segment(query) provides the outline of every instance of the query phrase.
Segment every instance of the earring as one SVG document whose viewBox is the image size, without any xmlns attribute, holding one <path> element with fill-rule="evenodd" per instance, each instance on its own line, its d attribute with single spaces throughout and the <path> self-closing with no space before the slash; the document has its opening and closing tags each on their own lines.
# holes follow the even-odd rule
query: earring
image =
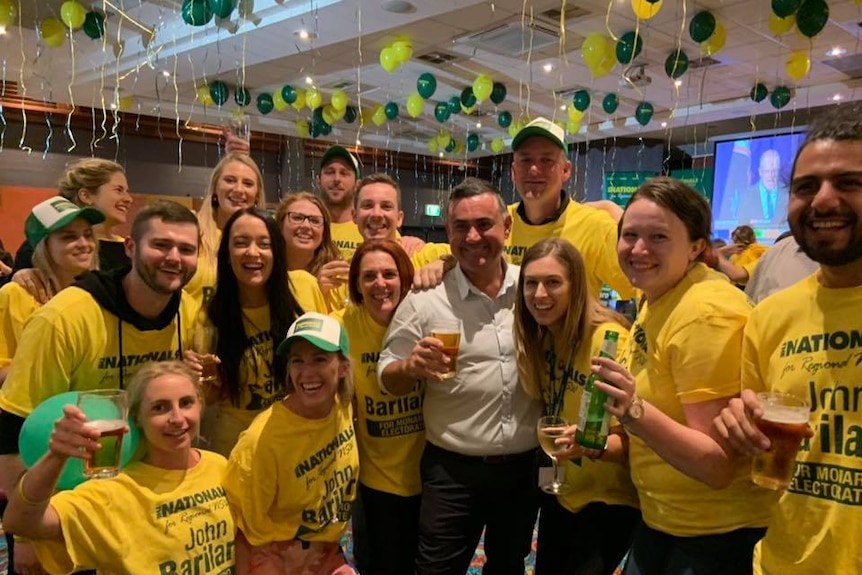
<svg viewBox="0 0 862 575">
<path fill-rule="evenodd" d="M 214 208 L 218 208 L 219 204 L 218 198 L 216 194 L 213 194 L 211 200 L 211 206 Z"/>
</svg>

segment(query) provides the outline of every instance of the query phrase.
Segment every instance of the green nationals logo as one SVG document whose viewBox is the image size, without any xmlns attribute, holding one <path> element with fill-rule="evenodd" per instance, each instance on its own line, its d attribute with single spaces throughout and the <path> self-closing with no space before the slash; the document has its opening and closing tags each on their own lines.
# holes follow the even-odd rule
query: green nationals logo
<svg viewBox="0 0 862 575">
<path fill-rule="evenodd" d="M 639 323 L 634 323 L 632 331 L 632 335 L 629 340 L 628 345 L 628 354 L 625 353 L 620 356 L 620 363 L 630 369 L 635 367 L 645 365 L 648 351 L 648 345 L 646 333 Z"/>
</svg>

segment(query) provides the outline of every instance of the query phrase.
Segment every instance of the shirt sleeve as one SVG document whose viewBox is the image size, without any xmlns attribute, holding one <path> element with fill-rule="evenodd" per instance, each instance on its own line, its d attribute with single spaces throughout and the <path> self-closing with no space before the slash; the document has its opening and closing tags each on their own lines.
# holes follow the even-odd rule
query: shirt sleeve
<svg viewBox="0 0 862 575">
<path fill-rule="evenodd" d="M 414 294 L 409 294 L 398 307 L 395 313 L 385 336 L 381 353 L 379 357 L 377 371 L 379 384 L 382 391 L 387 392 L 383 382 L 382 374 L 386 366 L 393 362 L 402 360 L 408 357 L 419 340 L 423 337 L 419 315 L 416 307 Z"/>
</svg>

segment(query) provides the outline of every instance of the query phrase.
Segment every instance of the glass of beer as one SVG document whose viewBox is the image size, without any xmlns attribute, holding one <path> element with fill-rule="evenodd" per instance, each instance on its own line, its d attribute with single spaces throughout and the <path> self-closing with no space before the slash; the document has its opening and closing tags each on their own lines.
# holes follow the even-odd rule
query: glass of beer
<svg viewBox="0 0 862 575">
<path fill-rule="evenodd" d="M 752 461 L 752 481 L 759 486 L 774 490 L 783 490 L 789 486 L 794 473 L 796 456 L 803 440 L 807 434 L 810 411 L 808 403 L 804 400 L 788 394 L 773 392 L 762 392 L 758 394 L 758 399 L 763 410 L 763 417 L 755 422 L 759 430 L 770 439 L 771 449 L 754 457 Z"/>
<path fill-rule="evenodd" d="M 215 327 L 204 321 L 200 321 L 194 325 L 192 332 L 192 340 L 191 345 L 194 352 L 198 354 L 200 363 L 202 367 L 202 372 L 200 378 L 201 383 L 209 385 L 217 384 L 218 379 L 217 364 L 216 357 L 213 353 L 215 349 L 216 333 Z"/>
<path fill-rule="evenodd" d="M 460 319 L 439 319 L 433 321 L 431 325 L 431 337 L 440 340 L 443 346 L 442 350 L 444 354 L 448 356 L 450 360 L 446 371 L 440 375 L 444 379 L 450 379 L 456 376 L 457 372 L 457 358 L 459 351 L 462 328 L 462 323 Z"/>
<path fill-rule="evenodd" d="M 100 448 L 93 452 L 90 458 L 84 460 L 83 467 L 83 475 L 90 479 L 116 478 L 120 470 L 123 437 L 126 430 L 128 414 L 128 407 L 125 391 L 113 389 L 81 392 L 78 397 L 77 404 L 88 420 L 85 425 L 98 430 L 100 434 L 98 441 Z"/>
<path fill-rule="evenodd" d="M 565 430 L 569 425 L 567 419 L 557 416 L 545 416 L 540 418 L 537 424 L 537 435 L 541 447 L 551 460 L 553 467 L 553 482 L 540 486 L 543 491 L 550 494 L 560 494 L 565 493 L 565 485 L 559 474 L 559 467 L 556 455 L 560 452 L 565 450 L 565 446 L 560 446 L 555 443 L 556 439 L 565 436 Z"/>
<path fill-rule="evenodd" d="M 228 121 L 228 127 L 233 135 L 248 142 L 250 141 L 250 132 L 251 124 L 250 117 L 240 110 L 236 110 L 238 111 L 232 114 Z"/>
</svg>

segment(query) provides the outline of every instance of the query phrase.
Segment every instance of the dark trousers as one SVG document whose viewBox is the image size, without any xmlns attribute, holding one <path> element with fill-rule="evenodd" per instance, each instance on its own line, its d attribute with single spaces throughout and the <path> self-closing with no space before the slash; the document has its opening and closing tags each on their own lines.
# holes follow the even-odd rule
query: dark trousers
<svg viewBox="0 0 862 575">
<path fill-rule="evenodd" d="M 371 572 L 368 570 L 371 560 L 371 551 L 369 547 L 369 539 L 367 531 L 366 515 L 362 498 L 362 491 L 359 489 L 351 511 L 352 550 L 354 567 L 362 575 L 367 575 Z"/>
<path fill-rule="evenodd" d="M 611 575 L 631 545 L 633 533 L 641 517 L 640 510 L 621 505 L 611 505 L 597 502 L 589 504 L 575 514 L 561 506 L 555 496 L 542 493 L 539 520 L 535 575 Z"/>
<path fill-rule="evenodd" d="M 690 537 L 677 537 L 654 530 L 641 521 L 635 531 L 631 554 L 624 575 L 751 575 L 753 571 L 752 567 L 754 546 L 766 534 L 766 528 L 744 528 L 722 534 Z"/>
<path fill-rule="evenodd" d="M 538 495 L 535 450 L 513 456 L 485 458 L 460 455 L 427 443 L 420 466 L 423 486 L 419 526 L 419 546 L 416 567 L 416 575 L 462 575 L 467 571 L 484 527 L 485 531 L 484 548 L 486 559 L 482 575 L 524 575 L 524 559 L 529 553 L 538 507 Z"/>
<path fill-rule="evenodd" d="M 354 530 L 354 551 L 358 548 L 364 550 L 361 562 L 357 553 L 357 566 L 363 575 L 409 575 L 414 571 L 418 541 L 419 512 L 421 495 L 405 497 L 373 489 L 360 483 L 359 488 L 359 498 L 362 502 L 360 513 L 365 517 L 357 517 L 354 505 L 354 527 L 358 519 L 364 524 L 361 530 Z"/>
</svg>

